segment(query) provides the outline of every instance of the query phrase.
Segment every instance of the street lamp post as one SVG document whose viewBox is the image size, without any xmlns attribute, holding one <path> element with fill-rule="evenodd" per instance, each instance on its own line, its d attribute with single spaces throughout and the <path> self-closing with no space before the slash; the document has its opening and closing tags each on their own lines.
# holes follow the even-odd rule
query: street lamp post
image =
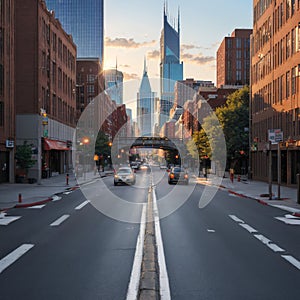
<svg viewBox="0 0 300 300">
<path fill-rule="evenodd" d="M 85 165 L 87 165 L 86 158 L 87 156 L 85 152 L 86 152 L 87 145 L 88 145 L 90 141 L 88 137 L 84 137 L 82 141 L 82 142 L 84 146 L 84 160 L 83 158 L 84 164 L 84 180 L 86 180 L 86 175 L 87 169 L 86 171 L 87 166 Z"/>
</svg>

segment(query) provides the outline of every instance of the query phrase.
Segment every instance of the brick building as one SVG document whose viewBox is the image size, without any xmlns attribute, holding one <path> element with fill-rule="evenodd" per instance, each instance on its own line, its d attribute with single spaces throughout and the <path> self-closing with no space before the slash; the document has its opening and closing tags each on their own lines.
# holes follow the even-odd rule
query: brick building
<svg viewBox="0 0 300 300">
<path fill-rule="evenodd" d="M 250 71 L 250 36 L 252 33 L 252 29 L 235 29 L 230 36 L 224 38 L 217 51 L 217 87 L 220 87 L 224 85 L 249 85 Z"/>
<path fill-rule="evenodd" d="M 254 0 L 254 26 L 251 44 L 251 77 L 252 87 L 250 108 L 251 114 L 252 171 L 253 178 L 267 181 L 269 174 L 268 170 L 270 165 L 272 171 L 272 178 L 275 182 L 279 178 L 284 185 L 296 184 L 296 174 L 300 172 L 300 93 L 299 84 L 300 56 L 300 1 L 291 0 L 271 1 Z M 279 159 L 277 155 L 278 145 L 268 145 L 269 141 L 268 131 L 277 129 L 283 133 L 283 141 L 279 145 L 280 154 Z M 272 163 L 268 164 L 269 147 L 271 147 Z M 277 161 L 281 164 L 280 173 L 277 172 Z"/>
<path fill-rule="evenodd" d="M 15 82 L 14 75 L 14 51 L 15 47 L 14 34 L 15 27 L 14 10 L 15 1 L 11 0 L 0 0 L 0 182 L 14 182 L 14 165 L 15 143 L 15 117 L 14 94 L 14 86 Z"/>
<path fill-rule="evenodd" d="M 36 165 L 29 170 L 29 176 L 39 181 L 42 175 L 46 177 L 54 173 L 62 173 L 67 171 L 71 165 L 71 143 L 75 126 L 76 100 L 75 94 L 76 70 L 76 46 L 73 42 L 72 37 L 64 31 L 59 21 L 55 17 L 54 12 L 49 12 L 44 1 L 40 0 L 21 0 L 15 8 L 15 66 L 18 66 L 15 78 L 16 126 L 16 143 L 21 145 L 25 141 L 32 145 L 33 157 L 36 161 Z"/>
</svg>

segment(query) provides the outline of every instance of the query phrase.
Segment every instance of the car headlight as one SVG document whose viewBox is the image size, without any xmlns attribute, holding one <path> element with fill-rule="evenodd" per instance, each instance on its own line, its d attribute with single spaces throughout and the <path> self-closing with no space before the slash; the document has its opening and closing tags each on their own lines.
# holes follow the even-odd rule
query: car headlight
<svg viewBox="0 0 300 300">
<path fill-rule="evenodd" d="M 188 175 L 186 173 L 184 176 L 185 179 L 188 179 Z"/>
<path fill-rule="evenodd" d="M 120 177 L 116 174 L 115 173 L 114 178 L 118 179 L 116 178 L 118 178 Z"/>
</svg>

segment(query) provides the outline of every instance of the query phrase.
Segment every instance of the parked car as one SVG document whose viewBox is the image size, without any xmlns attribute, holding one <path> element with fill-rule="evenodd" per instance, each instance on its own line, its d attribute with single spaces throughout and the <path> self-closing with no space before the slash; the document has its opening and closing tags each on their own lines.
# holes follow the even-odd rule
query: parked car
<svg viewBox="0 0 300 300">
<path fill-rule="evenodd" d="M 121 167 L 115 172 L 114 179 L 114 184 L 115 186 L 119 184 L 129 184 L 134 185 L 136 181 L 136 176 L 133 170 L 129 167 Z"/>
<path fill-rule="evenodd" d="M 160 169 L 167 169 L 167 166 L 162 164 L 160 165 Z"/>
<path fill-rule="evenodd" d="M 189 177 L 187 171 L 182 167 L 172 167 L 168 175 L 168 183 L 171 184 L 181 182 L 187 185 L 188 185 L 189 181 Z"/>
</svg>

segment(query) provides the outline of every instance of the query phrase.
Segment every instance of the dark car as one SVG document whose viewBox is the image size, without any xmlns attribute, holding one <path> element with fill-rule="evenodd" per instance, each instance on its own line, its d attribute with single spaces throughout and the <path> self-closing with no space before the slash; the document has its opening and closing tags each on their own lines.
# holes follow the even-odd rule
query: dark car
<svg viewBox="0 0 300 300">
<path fill-rule="evenodd" d="M 189 177 L 187 171 L 182 167 L 172 167 L 168 175 L 168 183 L 171 184 L 181 182 L 187 185 L 188 185 L 189 181 Z"/>
</svg>

